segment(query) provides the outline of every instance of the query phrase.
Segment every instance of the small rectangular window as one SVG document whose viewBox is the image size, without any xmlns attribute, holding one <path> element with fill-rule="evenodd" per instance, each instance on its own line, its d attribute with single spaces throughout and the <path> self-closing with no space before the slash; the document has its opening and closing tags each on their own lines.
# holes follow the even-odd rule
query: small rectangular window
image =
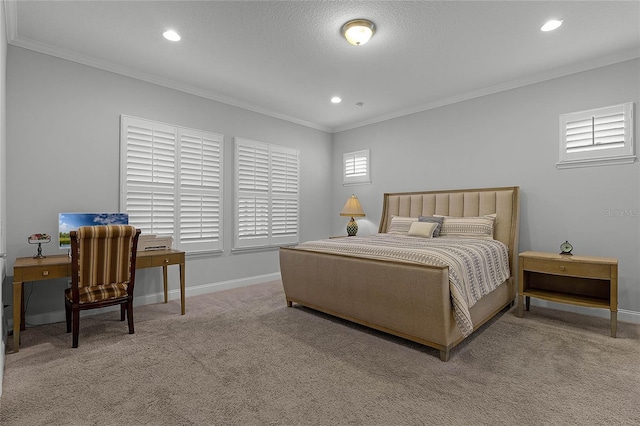
<svg viewBox="0 0 640 426">
<path fill-rule="evenodd" d="M 371 183 L 370 172 L 370 153 L 369 149 L 359 151 L 346 153 L 343 154 L 343 185 Z"/>
<path fill-rule="evenodd" d="M 634 151 L 633 134 L 633 102 L 607 107 L 572 113 L 562 114 L 560 118 L 560 156 L 557 168 L 566 168 L 613 164 L 633 163 L 636 158 Z"/>
</svg>

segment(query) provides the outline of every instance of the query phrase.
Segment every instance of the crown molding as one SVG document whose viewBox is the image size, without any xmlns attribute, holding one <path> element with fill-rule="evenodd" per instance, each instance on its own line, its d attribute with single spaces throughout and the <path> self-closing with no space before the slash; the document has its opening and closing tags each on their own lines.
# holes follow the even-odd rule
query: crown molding
<svg viewBox="0 0 640 426">
<path fill-rule="evenodd" d="M 15 25 L 9 31 L 9 24 L 7 33 L 11 33 L 8 43 L 12 45 L 62 59 L 125 76 L 160 86 L 190 94 L 260 114 L 329 133 L 331 133 L 331 128 L 272 111 L 264 108 L 221 95 L 217 93 L 193 86 L 184 84 L 155 75 L 112 63 L 108 61 L 103 61 L 95 58 L 27 39 L 18 36 Z"/>
<path fill-rule="evenodd" d="M 523 78 L 473 91 L 460 94 L 411 108 L 359 122 L 333 128 L 331 133 L 336 133 L 361 127 L 441 107 L 473 99 L 546 81 L 623 62 L 640 58 L 640 50 L 635 49 L 631 49 L 611 55 L 600 57 L 592 60 L 554 69 Z"/>
<path fill-rule="evenodd" d="M 18 35 L 17 22 L 17 0 L 4 0 L 8 43 L 12 45 L 92 67 L 179 91 L 285 121 L 333 134 L 449 105 L 562 77 L 573 74 L 640 58 L 640 50 L 632 49 L 601 57 L 595 59 L 558 68 L 508 82 L 456 95 L 376 117 L 366 120 L 332 128 L 279 113 L 207 90 L 160 77 L 156 75 L 139 71 L 134 69 L 55 47 L 50 45 L 23 38 Z"/>
</svg>

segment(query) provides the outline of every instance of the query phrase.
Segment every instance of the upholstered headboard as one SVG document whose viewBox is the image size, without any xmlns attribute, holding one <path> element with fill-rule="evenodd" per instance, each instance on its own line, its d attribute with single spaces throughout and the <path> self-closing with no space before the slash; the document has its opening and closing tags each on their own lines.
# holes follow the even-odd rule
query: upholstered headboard
<svg viewBox="0 0 640 426">
<path fill-rule="evenodd" d="M 494 230 L 494 239 L 501 241 L 509 247 L 509 258 L 512 274 L 514 270 L 514 258 L 517 254 L 519 227 L 519 187 L 511 187 L 430 191 L 420 192 L 384 193 L 382 217 L 379 228 L 379 233 L 386 233 L 392 216 L 413 217 L 439 215 L 462 217 L 480 216 L 496 213 L 496 220 Z"/>
</svg>

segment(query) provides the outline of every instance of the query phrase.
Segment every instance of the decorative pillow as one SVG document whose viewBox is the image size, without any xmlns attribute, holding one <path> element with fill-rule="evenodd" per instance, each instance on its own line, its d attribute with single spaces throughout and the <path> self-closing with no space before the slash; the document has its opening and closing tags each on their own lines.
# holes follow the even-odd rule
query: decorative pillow
<svg viewBox="0 0 640 426">
<path fill-rule="evenodd" d="M 436 223 L 436 227 L 433 233 L 433 237 L 439 237 L 441 232 L 442 224 L 444 219 L 443 217 L 429 216 L 419 216 L 419 218 L 418 218 L 420 222 L 425 222 Z"/>
<path fill-rule="evenodd" d="M 478 238 L 493 239 L 493 233 L 496 216 L 497 215 L 493 214 L 479 217 L 455 217 L 445 216 L 440 234 L 441 237 L 457 237 Z"/>
<path fill-rule="evenodd" d="M 387 229 L 387 233 L 394 234 L 406 234 L 408 233 L 412 223 L 417 222 L 419 218 L 404 217 L 396 216 L 392 216 L 391 221 Z"/>
<path fill-rule="evenodd" d="M 432 238 L 435 230 L 439 223 L 427 222 L 423 222 L 417 221 L 419 222 L 413 222 L 410 227 L 408 234 L 410 236 L 420 237 L 425 238 Z"/>
</svg>

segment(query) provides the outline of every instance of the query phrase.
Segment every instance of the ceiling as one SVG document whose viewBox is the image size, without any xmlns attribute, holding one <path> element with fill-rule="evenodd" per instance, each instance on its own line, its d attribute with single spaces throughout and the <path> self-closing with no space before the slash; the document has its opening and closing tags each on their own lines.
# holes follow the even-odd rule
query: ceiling
<svg viewBox="0 0 640 426">
<path fill-rule="evenodd" d="M 103 1 L 87 0 L 65 1 L 5 1 L 9 43 L 11 44 L 126 75 L 326 131 L 335 132 L 609 64 L 640 57 L 640 1 L 184 1 Z M 358 18 L 371 19 L 378 30 L 366 46 L 349 45 L 339 32 L 344 22 Z M 564 20 L 564 25 L 555 31 L 546 33 L 539 31 L 543 23 L 552 18 Z M 182 35 L 180 42 L 168 42 L 161 34 L 170 27 Z M 329 100 L 339 95 L 344 102 L 334 105 Z"/>
</svg>

